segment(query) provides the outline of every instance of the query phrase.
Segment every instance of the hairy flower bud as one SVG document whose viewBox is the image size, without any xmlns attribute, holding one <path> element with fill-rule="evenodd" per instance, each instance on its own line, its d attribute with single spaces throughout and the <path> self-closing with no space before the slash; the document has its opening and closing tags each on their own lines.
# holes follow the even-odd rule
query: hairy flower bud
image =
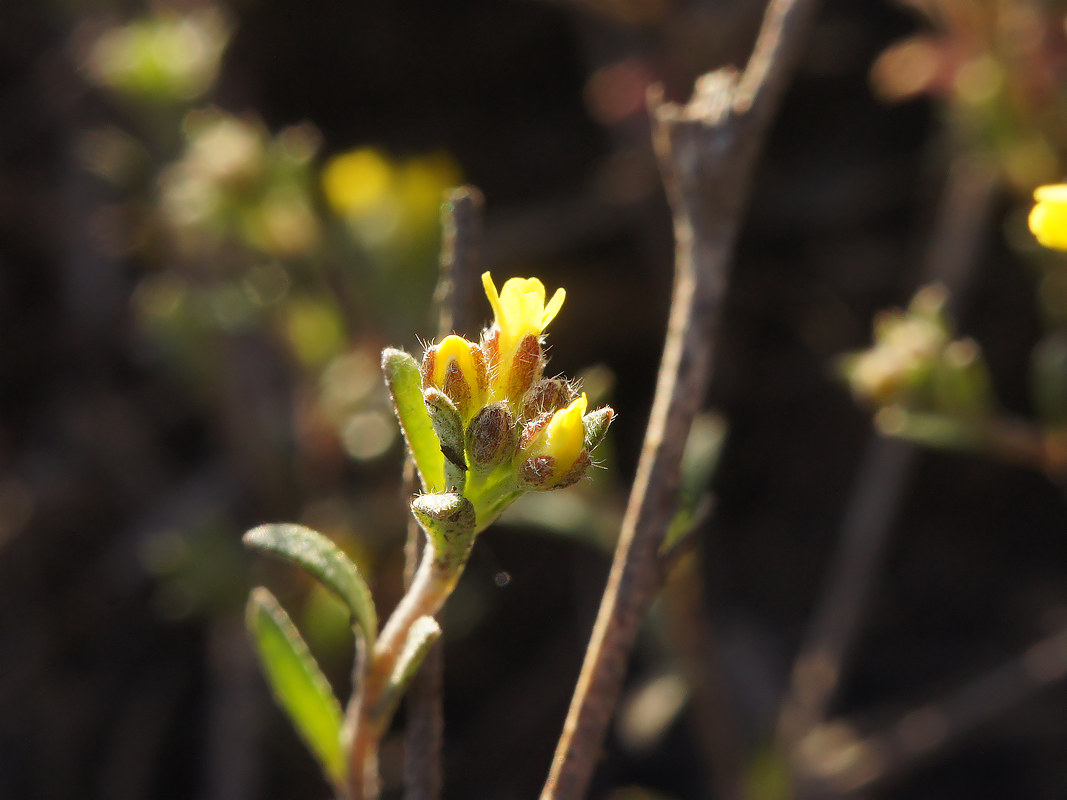
<svg viewBox="0 0 1067 800">
<path fill-rule="evenodd" d="M 505 365 L 507 378 L 504 382 L 504 394 L 509 399 L 519 399 L 524 397 L 543 372 L 544 366 L 543 350 L 538 336 L 530 334 L 523 338 L 514 352 L 509 365 Z"/>
<path fill-rule="evenodd" d="M 476 524 L 476 514 L 473 504 L 461 494 L 454 492 L 419 495 L 412 500 L 411 507 L 413 513 L 433 545 L 437 560 L 446 567 L 460 565 L 464 562 L 473 543 Z"/>
<path fill-rule="evenodd" d="M 585 415 L 583 419 L 585 430 L 584 445 L 587 450 L 593 450 L 602 442 L 610 425 L 614 418 L 614 410 L 608 406 L 604 406 Z"/>
<path fill-rule="evenodd" d="M 522 438 L 522 459 L 519 469 L 519 480 L 523 488 L 534 490 L 547 490 L 567 486 L 582 478 L 591 462 L 591 456 L 585 446 L 585 428 L 583 419 L 587 406 L 587 395 L 583 394 L 565 408 L 554 412 L 550 417 L 543 415 L 528 424 Z"/>
<path fill-rule="evenodd" d="M 568 383 L 558 378 L 552 379 L 542 379 L 538 381 L 527 391 L 523 401 L 523 418 L 532 419 L 543 413 L 556 411 L 565 407 L 575 398 Z"/>
<path fill-rule="evenodd" d="M 511 413 L 505 403 L 495 403 L 485 407 L 474 416 L 466 431 L 466 446 L 471 468 L 480 472 L 488 472 L 510 460 L 516 450 L 515 431 Z"/>
<path fill-rule="evenodd" d="M 421 368 L 424 388 L 435 388 L 443 392 L 454 403 L 462 418 L 467 421 L 486 402 L 488 385 L 487 368 L 481 349 L 473 343 L 457 335 L 451 335 L 426 351 Z"/>
</svg>

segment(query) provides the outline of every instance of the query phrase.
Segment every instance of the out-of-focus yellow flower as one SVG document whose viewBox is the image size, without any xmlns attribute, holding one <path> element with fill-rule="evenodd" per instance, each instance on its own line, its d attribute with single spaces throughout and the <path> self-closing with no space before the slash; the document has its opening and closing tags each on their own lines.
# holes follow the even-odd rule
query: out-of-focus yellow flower
<svg viewBox="0 0 1067 800">
<path fill-rule="evenodd" d="M 1046 247 L 1061 250 L 1067 250 L 1067 184 L 1040 186 L 1034 193 L 1036 203 L 1029 216 L 1029 228 L 1040 243 Z"/>
<path fill-rule="evenodd" d="M 395 178 L 393 166 L 379 151 L 369 148 L 362 148 L 333 157 L 324 168 L 322 176 L 323 191 L 331 208 L 340 216 L 353 216 L 371 211 L 383 202 L 392 191 Z"/>
<path fill-rule="evenodd" d="M 512 278 L 505 282 L 499 295 L 489 272 L 482 274 L 483 285 L 495 316 L 494 326 L 487 332 L 483 346 L 486 350 L 492 376 L 492 396 L 493 400 L 506 399 L 521 403 L 523 394 L 537 380 L 544 365 L 539 339 L 542 333 L 561 308 L 566 296 L 564 288 L 557 289 L 549 302 L 545 303 L 546 293 L 544 285 L 537 279 Z"/>
<path fill-rule="evenodd" d="M 457 335 L 449 335 L 439 344 L 429 349 L 424 356 L 422 371 L 424 387 L 434 387 L 444 392 L 452 401 L 465 422 L 487 403 L 487 369 L 481 350 L 477 345 Z"/>
<path fill-rule="evenodd" d="M 520 467 L 520 478 L 527 489 L 544 490 L 563 487 L 575 482 L 585 474 L 590 462 L 590 455 L 585 446 L 585 431 L 584 418 L 588 404 L 587 397 L 584 393 L 566 407 L 555 412 L 544 426 L 523 449 L 524 460 Z"/>
</svg>

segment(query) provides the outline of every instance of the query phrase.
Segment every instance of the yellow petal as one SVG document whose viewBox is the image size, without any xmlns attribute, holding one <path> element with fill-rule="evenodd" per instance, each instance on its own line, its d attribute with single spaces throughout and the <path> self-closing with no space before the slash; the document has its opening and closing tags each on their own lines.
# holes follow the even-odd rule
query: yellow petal
<svg viewBox="0 0 1067 800">
<path fill-rule="evenodd" d="M 539 279 L 512 278 L 505 283 L 501 292 L 501 303 L 504 313 L 504 319 L 498 321 L 502 329 L 506 328 L 511 336 L 518 338 L 529 333 L 540 335 L 543 329 L 540 324 L 544 311 L 545 288 Z"/>
<path fill-rule="evenodd" d="M 541 320 L 540 329 L 542 332 L 555 317 L 558 313 L 566 297 L 566 291 L 562 288 L 558 288 L 545 309 Z"/>
<path fill-rule="evenodd" d="M 1067 250 L 1067 192 L 1062 200 L 1042 200 L 1032 209 L 1028 220 L 1030 229 L 1039 242 L 1046 247 L 1062 250 Z"/>
<path fill-rule="evenodd" d="M 486 294 L 494 313 L 495 319 L 499 322 L 503 315 L 500 297 L 494 284 L 490 272 L 487 271 L 482 274 L 482 281 Z"/>
<path fill-rule="evenodd" d="M 1039 187 L 1034 191 L 1034 197 L 1035 201 L 1062 202 L 1067 203 L 1067 184 L 1052 184 Z"/>
<path fill-rule="evenodd" d="M 584 447 L 584 427 L 583 418 L 588 406 L 587 395 L 584 393 L 565 408 L 557 411 L 547 426 L 544 447 L 546 453 L 555 457 L 560 463 L 561 471 L 566 471 L 579 455 Z"/>
</svg>

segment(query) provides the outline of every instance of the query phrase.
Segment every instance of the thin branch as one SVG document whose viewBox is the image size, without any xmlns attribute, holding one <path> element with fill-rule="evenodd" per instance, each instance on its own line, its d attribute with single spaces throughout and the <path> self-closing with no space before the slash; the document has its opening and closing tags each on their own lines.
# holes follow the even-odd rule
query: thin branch
<svg viewBox="0 0 1067 800">
<path fill-rule="evenodd" d="M 842 796 L 880 786 L 959 744 L 965 738 L 1021 706 L 1047 688 L 1067 678 L 1067 627 L 1062 629 L 1032 645 L 1023 652 L 959 687 L 937 701 L 925 704 L 900 715 L 891 723 L 870 735 L 860 735 L 844 722 L 830 722 L 812 729 L 801 743 L 797 758 L 801 780 L 807 784 L 806 796 Z"/>
<path fill-rule="evenodd" d="M 442 209 L 443 242 L 435 301 L 438 309 L 438 338 L 446 336 L 455 329 L 464 330 L 470 325 L 470 299 L 480 261 L 483 197 L 475 187 L 464 186 L 449 191 Z M 436 800 L 441 796 L 442 780 L 441 754 L 443 737 L 443 712 L 441 696 L 443 679 L 442 641 L 438 640 L 427 656 L 406 695 L 407 723 L 405 734 L 404 800 Z M 424 536 L 412 517 L 409 523 L 405 578 L 409 586 L 422 555 Z M 405 472 L 413 482 L 413 469 L 408 465 Z"/>
<path fill-rule="evenodd" d="M 909 442 L 873 436 L 866 446 L 853 490 L 841 523 L 839 544 L 793 669 L 790 688 L 779 717 L 779 735 L 788 746 L 826 718 L 828 709 L 841 683 L 853 643 L 857 637 L 884 560 L 897 509 L 915 463 L 917 449 Z M 923 282 L 937 280 L 946 286 L 957 310 L 966 295 L 991 210 L 997 184 L 994 175 L 983 162 L 964 156 L 951 163 L 923 269 Z M 1030 441 L 1018 435 L 1008 438 L 1006 432 L 997 445 L 1020 458 L 1031 455 Z"/>
<path fill-rule="evenodd" d="M 739 79 L 735 70 L 721 70 L 699 78 L 692 100 L 683 107 L 653 99 L 654 141 L 673 212 L 676 241 L 676 272 L 670 319 L 650 423 L 611 572 L 560 741 L 541 800 L 577 800 L 585 795 L 619 693 L 637 631 L 658 582 L 658 551 L 676 506 L 680 460 L 693 418 L 699 410 L 710 379 L 715 334 L 727 281 L 727 270 L 749 189 L 754 161 L 800 47 L 801 35 L 815 7 L 815 0 L 772 0 L 752 60 L 753 77 Z"/>
</svg>

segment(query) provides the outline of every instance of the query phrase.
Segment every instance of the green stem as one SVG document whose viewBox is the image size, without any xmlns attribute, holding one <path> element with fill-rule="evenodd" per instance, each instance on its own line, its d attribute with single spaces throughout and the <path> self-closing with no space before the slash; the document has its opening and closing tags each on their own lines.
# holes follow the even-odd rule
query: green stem
<svg viewBox="0 0 1067 800">
<path fill-rule="evenodd" d="M 377 640 L 346 713 L 346 725 L 349 731 L 349 763 L 348 800 L 377 800 L 379 795 L 378 758 L 379 743 L 389 724 L 392 708 L 386 701 L 385 691 L 412 627 L 422 616 L 436 616 L 453 590 L 465 566 L 465 560 L 446 569 L 436 558 L 432 543 L 428 542 L 410 588 L 397 606 Z"/>
</svg>

